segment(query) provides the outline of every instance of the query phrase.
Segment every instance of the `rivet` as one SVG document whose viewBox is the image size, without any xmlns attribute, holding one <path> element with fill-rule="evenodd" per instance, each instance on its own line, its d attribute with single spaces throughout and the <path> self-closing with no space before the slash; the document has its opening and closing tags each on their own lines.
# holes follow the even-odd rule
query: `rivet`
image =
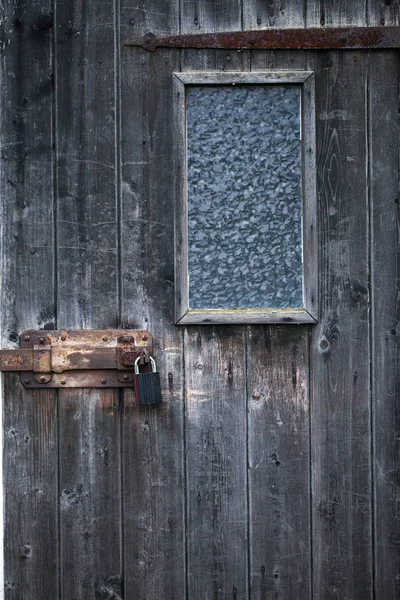
<svg viewBox="0 0 400 600">
<path fill-rule="evenodd" d="M 107 336 L 103 336 L 102 340 L 103 338 L 103 342 L 107 342 L 108 340 Z"/>
<path fill-rule="evenodd" d="M 143 335 L 142 338 L 143 341 L 145 341 L 149 338 L 148 337 L 147 335 Z"/>
<path fill-rule="evenodd" d="M 30 337 L 29 335 L 26 335 L 24 338 L 25 341 L 28 342 L 29 342 L 31 338 Z"/>
<path fill-rule="evenodd" d="M 102 384 L 106 384 L 107 382 L 107 380 L 103 378 L 101 381 Z"/>
<path fill-rule="evenodd" d="M 128 375 L 126 374 L 123 376 L 123 380 L 127 381 L 128 379 Z"/>
<path fill-rule="evenodd" d="M 41 376 L 40 378 L 40 382 L 43 383 L 47 382 L 46 381 L 46 377 L 45 376 Z"/>
<path fill-rule="evenodd" d="M 66 384 L 66 380 L 61 380 L 61 384 L 64 385 Z"/>
<path fill-rule="evenodd" d="M 27 385 L 29 385 L 31 381 L 31 380 L 27 378 L 27 379 L 24 380 L 24 383 Z"/>
<path fill-rule="evenodd" d="M 44 344 L 44 340 L 45 341 L 43 337 L 41 337 L 40 339 L 39 337 L 39 342 L 40 344 Z"/>
<path fill-rule="evenodd" d="M 61 335 L 61 340 L 64 341 L 67 339 L 67 336 L 64 334 Z"/>
</svg>

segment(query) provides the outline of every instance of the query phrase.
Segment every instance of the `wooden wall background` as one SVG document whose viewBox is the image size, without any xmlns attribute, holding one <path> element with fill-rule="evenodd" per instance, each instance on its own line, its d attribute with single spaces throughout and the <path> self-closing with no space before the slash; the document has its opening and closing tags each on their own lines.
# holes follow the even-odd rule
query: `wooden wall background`
<svg viewBox="0 0 400 600">
<path fill-rule="evenodd" d="M 393 600 L 400 596 L 400 415 L 398 379 L 399 341 L 398 245 L 399 203 L 399 56 L 396 51 L 346 52 L 251 52 L 158 50 L 155 54 L 123 47 L 131 39 L 148 31 L 161 34 L 274 27 L 399 25 L 399 0 L 242 0 L 175 2 L 164 0 L 101 0 L 39 1 L 4 0 L 1 5 L 1 322 L 3 347 L 16 345 L 16 334 L 28 328 L 149 328 L 155 337 L 157 362 L 163 382 L 164 404 L 158 409 L 135 409 L 131 393 L 101 390 L 24 391 L 15 375 L 4 376 L 5 599 L 137 600 L 302 599 Z M 308 68 L 316 71 L 321 310 L 318 326 L 178 327 L 173 326 L 173 185 L 172 72 L 182 70 L 242 70 Z"/>
</svg>

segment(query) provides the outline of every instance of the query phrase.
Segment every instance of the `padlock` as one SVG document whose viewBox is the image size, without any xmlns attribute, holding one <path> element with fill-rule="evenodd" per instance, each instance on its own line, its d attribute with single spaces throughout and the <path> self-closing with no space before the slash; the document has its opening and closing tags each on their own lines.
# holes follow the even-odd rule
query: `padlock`
<svg viewBox="0 0 400 600">
<path fill-rule="evenodd" d="M 149 405 L 158 404 L 162 402 L 161 391 L 161 386 L 159 372 L 156 371 L 156 365 L 154 359 L 150 357 L 152 372 L 139 373 L 139 364 L 140 356 L 136 360 L 134 365 L 135 391 L 136 400 L 138 405 Z"/>
</svg>

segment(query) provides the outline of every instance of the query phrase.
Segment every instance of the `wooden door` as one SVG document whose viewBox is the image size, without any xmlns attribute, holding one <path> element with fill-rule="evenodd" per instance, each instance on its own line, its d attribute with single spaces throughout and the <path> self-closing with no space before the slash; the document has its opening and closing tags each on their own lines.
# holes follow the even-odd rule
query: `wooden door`
<svg viewBox="0 0 400 600">
<path fill-rule="evenodd" d="M 398 51 L 245 51 L 160 49 L 153 53 L 124 46 L 133 38 L 149 31 L 158 34 L 285 27 L 398 25 L 397 2 L 332 2 L 198 1 L 194 2 L 83 0 L 25 3 L 7 0 L 2 4 L 1 217 L 1 322 L 3 347 L 14 347 L 19 333 L 28 328 L 146 328 L 154 335 L 163 391 L 162 407 L 136 408 L 131 390 L 24 390 L 16 374 L 3 375 L 4 593 L 9 600 L 75 600 L 366 599 L 393 600 L 399 596 L 399 407 L 396 380 L 398 369 L 398 111 L 399 71 Z M 306 70 L 315 72 L 319 275 L 319 315 L 317 325 L 265 325 L 175 326 L 174 321 L 174 173 L 173 72 L 194 71 Z"/>
</svg>

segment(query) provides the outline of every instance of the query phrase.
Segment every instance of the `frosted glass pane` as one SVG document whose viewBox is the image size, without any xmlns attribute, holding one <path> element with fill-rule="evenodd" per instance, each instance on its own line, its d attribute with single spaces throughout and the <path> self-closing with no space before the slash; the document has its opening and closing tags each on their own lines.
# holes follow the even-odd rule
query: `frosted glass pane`
<svg viewBox="0 0 400 600">
<path fill-rule="evenodd" d="M 189 285 L 189 305 L 190 309 L 297 308 L 303 307 L 301 225 L 302 209 L 300 117 L 300 86 L 292 85 L 232 86 L 189 86 L 187 93 L 188 197 Z"/>
</svg>

